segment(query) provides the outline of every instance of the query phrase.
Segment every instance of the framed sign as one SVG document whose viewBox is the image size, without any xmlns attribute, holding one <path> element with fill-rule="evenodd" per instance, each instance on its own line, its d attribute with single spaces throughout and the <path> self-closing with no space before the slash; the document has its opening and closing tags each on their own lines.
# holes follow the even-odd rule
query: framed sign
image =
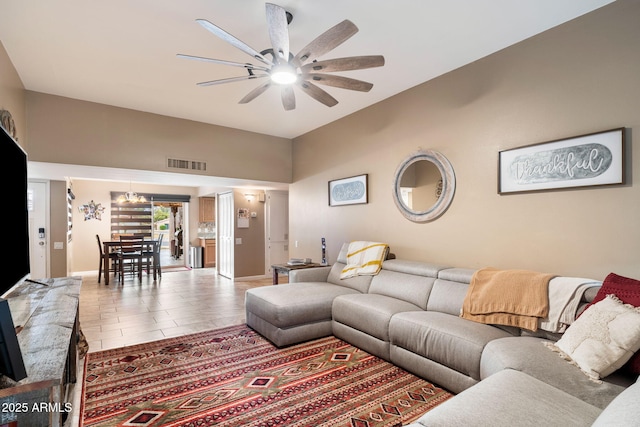
<svg viewBox="0 0 640 427">
<path fill-rule="evenodd" d="M 575 137 L 536 144 L 499 152 L 498 191 L 501 194 L 578 187 L 620 184 L 624 184 L 624 127 Z"/>
<path fill-rule="evenodd" d="M 368 203 L 368 174 L 329 181 L 328 186 L 329 206 L 336 206 L 356 204 L 364 204 Z"/>
</svg>

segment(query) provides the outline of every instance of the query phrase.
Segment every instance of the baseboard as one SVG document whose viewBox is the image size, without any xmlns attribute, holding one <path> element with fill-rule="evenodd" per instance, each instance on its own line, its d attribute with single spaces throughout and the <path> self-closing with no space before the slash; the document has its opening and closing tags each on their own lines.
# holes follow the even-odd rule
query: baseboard
<svg viewBox="0 0 640 427">
<path fill-rule="evenodd" d="M 235 276 L 234 281 L 246 281 L 257 280 L 266 279 L 272 276 L 268 275 L 257 275 L 255 276 L 236 277 Z"/>
</svg>

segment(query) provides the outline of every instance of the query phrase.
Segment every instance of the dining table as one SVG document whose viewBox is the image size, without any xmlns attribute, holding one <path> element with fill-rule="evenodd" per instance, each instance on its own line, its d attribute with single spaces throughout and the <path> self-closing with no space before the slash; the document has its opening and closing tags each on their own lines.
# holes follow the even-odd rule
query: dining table
<svg viewBox="0 0 640 427">
<path fill-rule="evenodd" d="M 113 251 L 121 247 L 122 243 L 119 239 L 112 241 L 103 241 L 103 260 L 104 266 L 103 266 L 105 285 L 109 285 L 109 281 L 110 277 L 109 273 L 111 260 L 109 254 Z M 146 248 L 153 253 L 153 261 L 154 265 L 153 270 L 153 279 L 157 280 L 157 270 L 156 266 L 159 265 L 159 252 L 157 247 L 159 243 L 159 240 L 144 239 L 142 244 L 144 248 Z"/>
</svg>

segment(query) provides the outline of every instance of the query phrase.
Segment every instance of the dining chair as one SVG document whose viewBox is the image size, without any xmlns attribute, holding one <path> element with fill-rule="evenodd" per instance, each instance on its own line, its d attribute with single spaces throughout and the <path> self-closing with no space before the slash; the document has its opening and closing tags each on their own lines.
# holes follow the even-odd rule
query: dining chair
<svg viewBox="0 0 640 427">
<path fill-rule="evenodd" d="M 154 273 L 154 278 L 157 273 L 158 278 L 162 276 L 160 258 L 160 251 L 162 244 L 163 238 L 163 234 L 161 234 L 156 242 L 155 246 L 145 246 L 145 250 L 143 256 L 144 260 L 146 264 L 146 268 L 147 274 Z"/>
<path fill-rule="evenodd" d="M 119 273 L 119 255 L 117 251 L 111 251 L 108 253 L 109 261 L 109 271 L 105 271 L 104 274 L 106 275 L 112 272 L 116 275 Z M 105 255 L 103 245 L 100 238 L 98 234 L 96 234 L 96 237 L 99 248 L 99 270 L 98 283 L 100 283 L 103 271 L 104 265 L 104 261 Z"/>
<path fill-rule="evenodd" d="M 124 235 L 120 235 L 120 248 L 119 255 L 120 277 L 123 281 L 126 270 L 132 273 L 137 273 L 139 280 L 142 280 L 142 268 L 144 245 L 144 237 L 134 235 L 130 236 Z"/>
</svg>

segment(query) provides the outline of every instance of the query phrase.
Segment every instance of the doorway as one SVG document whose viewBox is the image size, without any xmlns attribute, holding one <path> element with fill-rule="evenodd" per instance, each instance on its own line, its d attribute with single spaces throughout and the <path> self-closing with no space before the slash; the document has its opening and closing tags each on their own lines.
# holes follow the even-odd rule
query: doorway
<svg viewBox="0 0 640 427">
<path fill-rule="evenodd" d="M 234 204 L 233 192 L 222 193 L 218 197 L 217 244 L 218 258 L 218 273 L 226 278 L 234 279 Z"/>
<path fill-rule="evenodd" d="M 157 240 L 162 239 L 160 250 L 160 264 L 162 268 L 181 267 L 186 265 L 185 247 L 184 243 L 187 238 L 184 224 L 185 212 L 185 205 L 181 202 L 166 202 L 152 201 L 153 223 L 153 239 Z"/>
<path fill-rule="evenodd" d="M 289 258 L 289 232 L 288 209 L 288 192 L 270 191 L 266 195 L 266 234 L 266 263 L 265 270 L 272 274 L 271 265 L 278 264 L 283 264 L 287 262 Z"/>
</svg>

